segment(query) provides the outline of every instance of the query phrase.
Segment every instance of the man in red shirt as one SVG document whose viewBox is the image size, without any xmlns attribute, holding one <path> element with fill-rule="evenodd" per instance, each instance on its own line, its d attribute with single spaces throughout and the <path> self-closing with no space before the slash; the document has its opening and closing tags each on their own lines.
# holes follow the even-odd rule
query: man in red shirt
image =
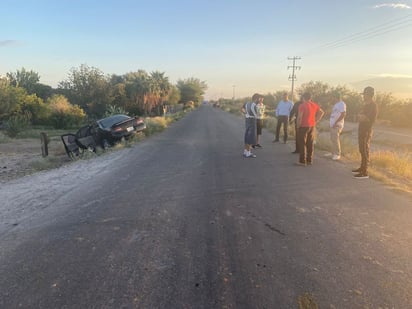
<svg viewBox="0 0 412 309">
<path fill-rule="evenodd" d="M 311 94 L 307 92 L 302 95 L 303 103 L 299 106 L 297 122 L 298 134 L 297 134 L 299 149 L 299 160 L 297 164 L 301 166 L 311 165 L 313 161 L 314 150 L 315 128 L 316 124 L 320 121 L 324 114 L 324 112 L 319 105 L 311 100 Z"/>
</svg>

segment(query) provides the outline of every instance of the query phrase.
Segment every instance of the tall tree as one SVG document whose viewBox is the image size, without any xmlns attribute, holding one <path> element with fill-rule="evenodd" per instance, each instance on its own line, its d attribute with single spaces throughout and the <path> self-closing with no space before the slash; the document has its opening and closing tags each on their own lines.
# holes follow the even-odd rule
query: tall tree
<svg viewBox="0 0 412 309">
<path fill-rule="evenodd" d="M 20 103 L 24 102 L 25 98 L 26 98 L 27 94 L 26 90 L 20 87 L 11 86 L 9 80 L 6 78 L 0 78 L 0 119 L 5 119 L 13 113 L 18 111 L 18 107 Z"/>
<path fill-rule="evenodd" d="M 321 105 L 323 108 L 327 108 L 327 104 L 328 105 L 330 100 L 330 96 L 327 94 L 331 91 L 331 87 L 326 83 L 319 81 L 313 82 L 315 81 L 310 81 L 310 82 L 303 84 L 299 87 L 298 92 L 301 95 L 306 92 L 307 92 L 311 93 L 313 100 Z"/>
<path fill-rule="evenodd" d="M 276 109 L 276 108 L 278 104 L 283 98 L 284 93 L 289 91 L 285 90 L 279 90 L 275 92 L 274 92 L 272 96 L 273 96 L 273 105 L 269 104 L 269 102 L 266 102 L 266 99 L 264 102 L 267 107 L 271 109 Z"/>
<path fill-rule="evenodd" d="M 6 74 L 12 86 L 24 88 L 29 94 L 31 94 L 35 93 L 36 87 L 40 79 L 40 77 L 38 73 L 31 70 L 27 71 L 24 67 L 20 70 L 18 70 L 14 73 L 10 72 Z"/>
<path fill-rule="evenodd" d="M 177 83 L 177 87 L 180 91 L 181 95 L 181 101 L 182 103 L 186 103 L 190 101 L 192 101 L 197 105 L 203 101 L 203 96 L 205 92 L 207 89 L 207 85 L 205 81 L 200 81 L 200 80 L 196 78 L 192 78 L 194 77 L 183 80 L 179 80 Z"/>
<path fill-rule="evenodd" d="M 156 112 L 157 115 L 161 115 L 162 113 L 164 103 L 166 100 L 168 95 L 171 88 L 171 84 L 169 82 L 168 77 L 166 77 L 164 72 L 155 71 L 151 72 L 149 81 L 150 87 L 150 91 L 153 99 L 153 103 L 151 107 L 151 110 Z"/>
<path fill-rule="evenodd" d="M 130 72 L 124 75 L 125 85 L 126 85 L 125 89 L 128 100 L 127 104 L 126 109 L 129 113 L 137 115 L 146 114 L 146 109 L 147 95 L 150 91 L 149 86 L 149 76 L 146 71 L 142 70 L 138 70 L 137 72 Z"/>
<path fill-rule="evenodd" d="M 78 69 L 72 68 L 67 79 L 59 83 L 60 92 L 66 96 L 72 104 L 77 104 L 89 115 L 97 117 L 103 116 L 107 106 L 112 102 L 109 78 L 104 75 L 102 71 L 94 67 L 90 67 L 83 63 Z"/>
<path fill-rule="evenodd" d="M 33 94 L 36 94 L 37 96 L 45 101 L 46 100 L 55 93 L 55 88 L 54 90 L 51 86 L 40 83 L 36 83 L 38 84 L 35 84 L 33 90 Z"/>
<path fill-rule="evenodd" d="M 11 72 L 7 73 L 7 77 L 9 80 L 11 85 L 15 87 L 20 87 L 26 90 L 28 94 L 36 94 L 40 98 L 44 100 L 51 96 L 55 92 L 51 86 L 39 83 L 40 77 L 38 73 L 32 70 L 28 71 L 24 68 L 15 72 Z"/>
<path fill-rule="evenodd" d="M 181 99 L 181 95 L 179 90 L 176 86 L 172 85 L 169 91 L 169 93 L 166 100 L 166 104 L 169 105 L 174 105 L 178 104 Z"/>
</svg>

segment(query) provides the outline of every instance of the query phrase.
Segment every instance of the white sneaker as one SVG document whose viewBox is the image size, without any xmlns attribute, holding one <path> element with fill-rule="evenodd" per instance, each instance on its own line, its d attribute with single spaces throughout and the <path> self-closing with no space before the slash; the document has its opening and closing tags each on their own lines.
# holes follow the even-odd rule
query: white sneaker
<svg viewBox="0 0 412 309">
<path fill-rule="evenodd" d="M 331 157 L 332 155 L 332 153 L 325 153 L 324 156 L 327 157 Z"/>
<path fill-rule="evenodd" d="M 333 155 L 332 160 L 336 160 L 334 161 L 339 160 L 340 160 L 341 156 L 339 155 Z"/>
</svg>

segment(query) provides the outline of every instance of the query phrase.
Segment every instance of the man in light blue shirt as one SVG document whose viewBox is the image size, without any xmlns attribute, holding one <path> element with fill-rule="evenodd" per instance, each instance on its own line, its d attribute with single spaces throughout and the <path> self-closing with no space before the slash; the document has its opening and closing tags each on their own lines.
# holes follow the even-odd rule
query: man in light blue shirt
<svg viewBox="0 0 412 309">
<path fill-rule="evenodd" d="M 293 103 L 292 102 L 288 100 L 288 94 L 286 91 L 283 95 L 283 99 L 279 102 L 275 111 L 275 114 L 277 118 L 277 122 L 275 140 L 272 142 L 279 142 L 279 140 L 280 130 L 283 123 L 283 130 L 284 134 L 283 139 L 285 144 L 287 142 L 288 134 L 288 129 L 289 119 L 290 113 L 293 107 Z"/>
</svg>

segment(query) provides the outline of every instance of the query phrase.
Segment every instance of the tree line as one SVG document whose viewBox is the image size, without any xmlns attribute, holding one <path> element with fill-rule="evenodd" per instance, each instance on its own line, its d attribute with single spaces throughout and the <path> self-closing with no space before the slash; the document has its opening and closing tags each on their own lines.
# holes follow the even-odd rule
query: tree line
<svg viewBox="0 0 412 309">
<path fill-rule="evenodd" d="M 10 72 L 4 77 L 0 77 L 0 123 L 21 127 L 25 125 L 49 125 L 56 128 L 66 128 L 80 125 L 89 120 L 103 117 L 108 110 L 122 112 L 132 115 L 151 116 L 163 115 L 164 106 L 173 106 L 177 104 L 190 104 L 196 106 L 203 102 L 203 96 L 207 88 L 207 83 L 196 78 L 191 78 L 178 80 L 176 84 L 172 84 L 164 72 L 155 71 L 149 73 L 143 70 L 128 73 L 121 75 L 107 75 L 97 68 L 84 65 L 71 69 L 66 79 L 60 82 L 56 88 L 40 83 L 40 77 L 38 73 L 31 70 L 22 69 L 15 72 Z M 314 100 L 321 105 L 326 112 L 330 111 L 335 93 L 339 92 L 347 105 L 347 119 L 354 121 L 362 105 L 362 95 L 344 86 L 332 86 L 320 81 L 310 81 L 297 88 L 295 102 L 303 92 L 311 92 Z M 377 93 L 375 98 L 379 108 L 379 119 L 392 125 L 403 127 L 412 127 L 412 99 L 404 100 L 397 99 L 391 93 Z M 277 104 L 282 98 L 283 90 L 265 94 L 265 102 L 269 111 L 275 109 Z M 236 109 L 249 98 L 241 98 L 234 100 L 229 100 L 221 98 L 218 103 L 222 106 L 235 106 Z"/>
<path fill-rule="evenodd" d="M 314 101 L 318 103 L 326 113 L 330 113 L 334 103 L 334 94 L 339 92 L 347 106 L 347 113 L 346 118 L 350 121 L 356 121 L 356 118 L 363 104 L 363 99 L 361 94 L 352 90 L 345 86 L 332 86 L 326 83 L 319 81 L 312 81 L 302 84 L 296 91 L 296 95 L 293 101 L 296 102 L 304 92 L 310 92 Z M 412 99 L 408 99 L 404 100 L 396 98 L 390 93 L 385 93 L 377 92 L 375 96 L 375 100 L 378 106 L 379 112 L 379 121 L 395 126 L 412 128 Z M 266 94 L 264 100 L 269 116 L 271 112 L 274 117 L 274 111 L 279 101 L 282 100 L 284 91 L 279 91 Z M 219 99 L 219 104 L 227 108 L 239 110 L 241 105 L 245 102 L 252 99 L 249 97 L 244 98 L 239 98 L 235 100 Z"/>
<path fill-rule="evenodd" d="M 60 82 L 56 88 L 40 83 L 40 77 L 38 73 L 24 68 L 15 72 L 8 72 L 5 77 L 0 77 L 0 121 L 7 123 L 17 119 L 33 125 L 50 125 L 56 128 L 62 128 L 78 125 L 87 120 L 102 118 L 108 109 L 122 111 L 130 115 L 151 116 L 162 115 L 165 106 L 189 103 L 196 106 L 201 103 L 207 87 L 205 82 L 193 77 L 178 80 L 176 84 L 172 84 L 164 72 L 154 71 L 149 73 L 143 70 L 128 73 L 121 75 L 107 75 L 97 68 L 83 64 L 79 67 L 70 69 L 67 79 Z"/>
</svg>

